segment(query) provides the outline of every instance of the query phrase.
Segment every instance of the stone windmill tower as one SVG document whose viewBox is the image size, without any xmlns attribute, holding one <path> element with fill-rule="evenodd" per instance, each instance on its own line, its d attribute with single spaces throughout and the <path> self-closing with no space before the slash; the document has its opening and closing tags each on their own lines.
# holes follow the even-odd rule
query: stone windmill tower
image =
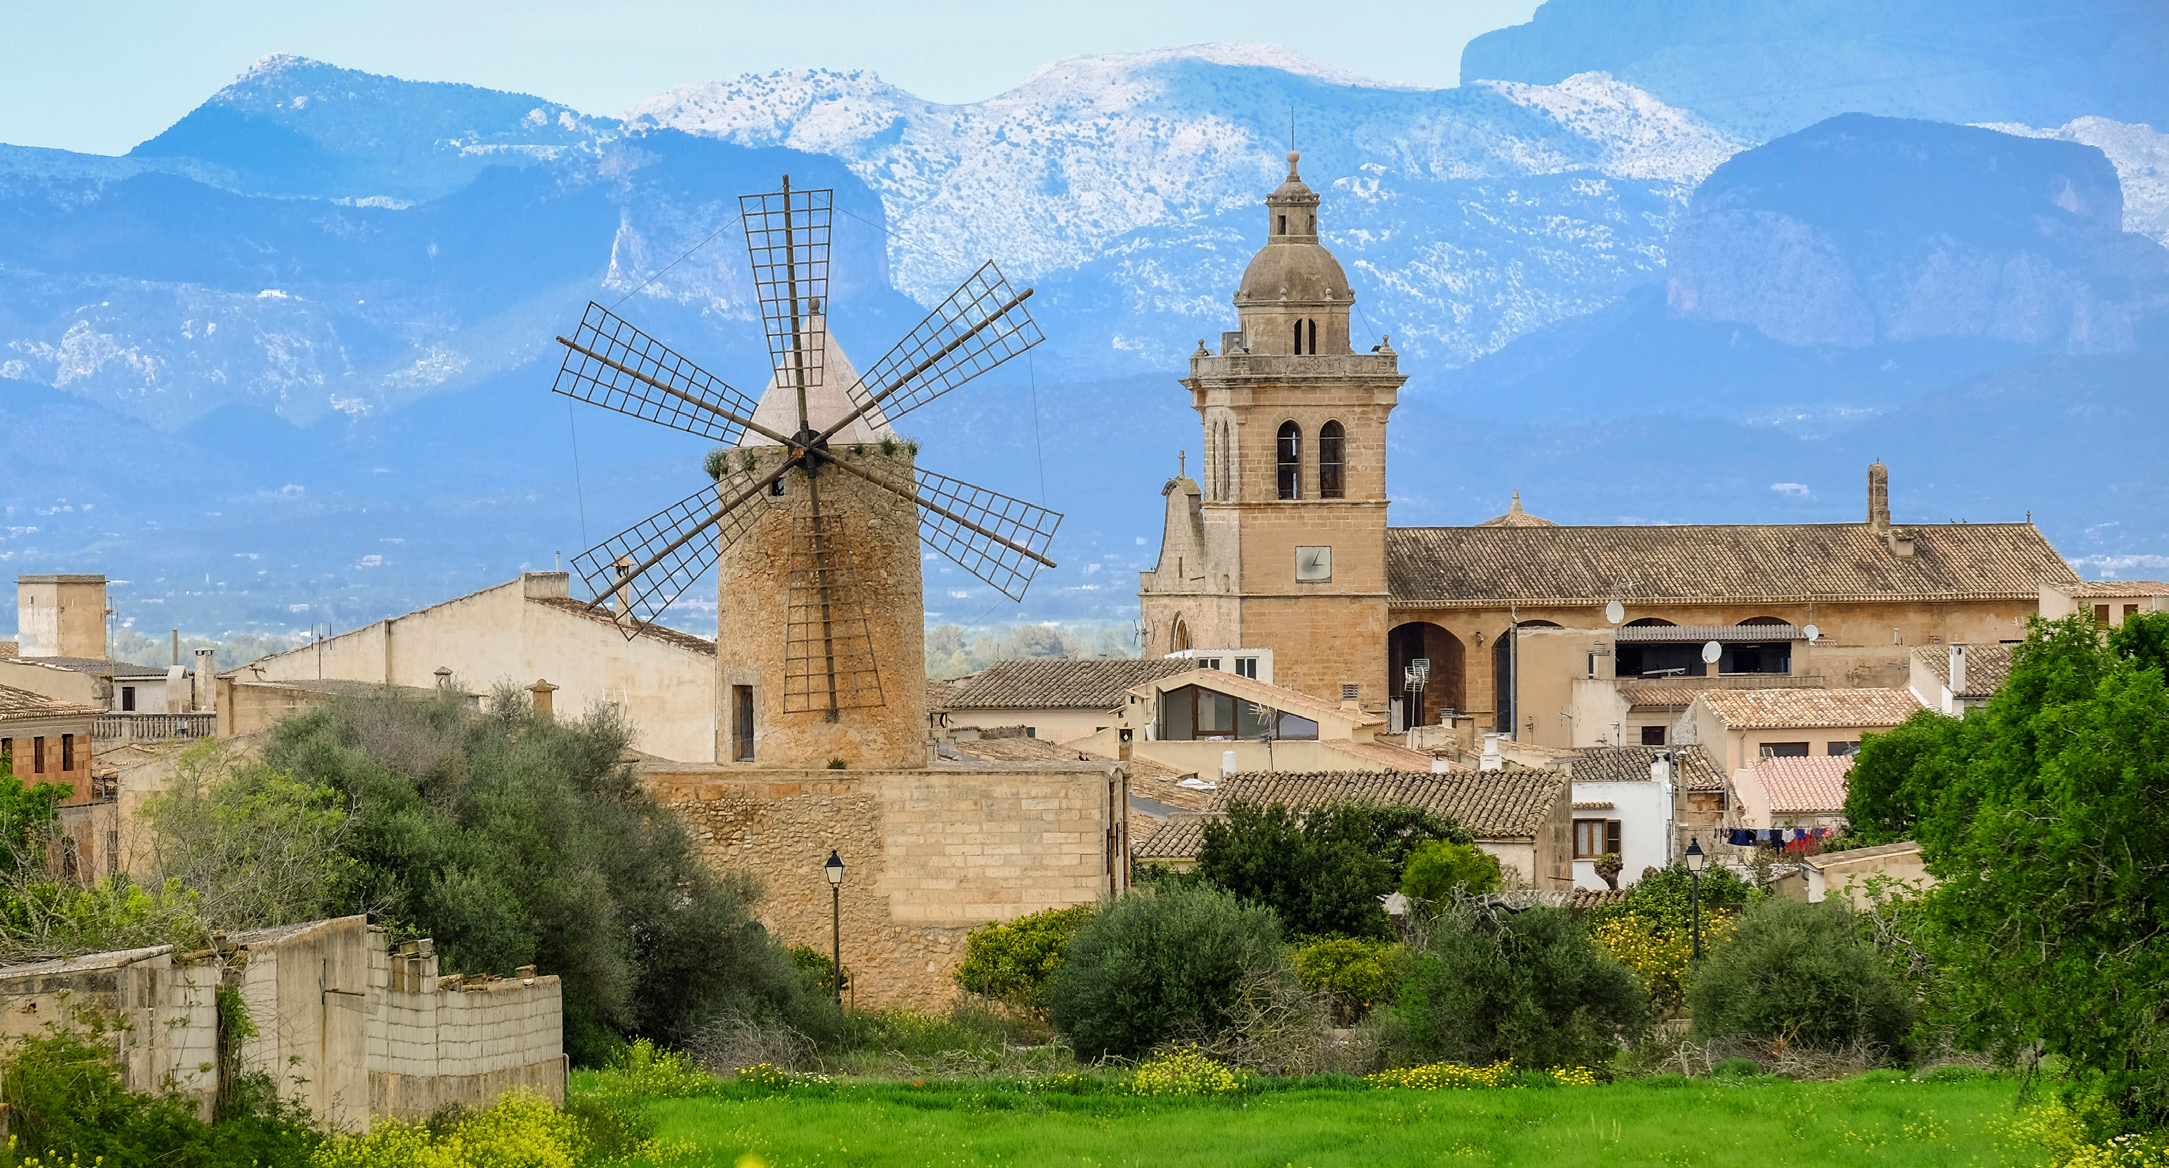
<svg viewBox="0 0 2169 1168">
<path fill-rule="evenodd" d="M 712 484 L 573 559 L 599 607 L 611 603 L 628 638 L 640 632 L 712 563 L 718 565 L 718 759 L 772 768 L 927 766 L 920 543 L 939 551 L 1013 599 L 1022 599 L 1062 517 L 1045 509 L 917 466 L 915 448 L 897 437 L 891 422 L 1037 344 L 1042 337 L 1023 305 L 1032 292 L 1013 293 L 992 262 L 985 264 L 862 375 L 836 345 L 825 324 L 833 192 L 791 189 L 787 176 L 780 191 L 741 197 L 741 209 L 772 362 L 772 377 L 756 402 L 594 303 L 571 339 L 555 391 L 723 443 L 707 462 Z"/>
</svg>

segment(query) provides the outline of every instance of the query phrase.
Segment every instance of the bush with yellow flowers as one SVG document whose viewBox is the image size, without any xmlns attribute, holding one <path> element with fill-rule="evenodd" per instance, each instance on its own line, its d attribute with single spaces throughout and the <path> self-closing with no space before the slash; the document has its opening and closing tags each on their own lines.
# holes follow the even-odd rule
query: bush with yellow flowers
<svg viewBox="0 0 2169 1168">
<path fill-rule="evenodd" d="M 1246 1074 L 1211 1059 L 1194 1044 L 1170 1047 L 1154 1055 L 1139 1067 L 1132 1079 L 1131 1089 L 1134 1094 L 1149 1096 L 1188 1096 L 1223 1094 L 1241 1090 L 1246 1084 Z"/>
<path fill-rule="evenodd" d="M 1597 922 L 1589 932 L 1597 945 L 1640 977 L 1656 1008 L 1667 1013 L 1677 1011 L 1684 1001 L 1692 961 L 1693 935 L 1689 926 L 1669 927 L 1653 917 L 1630 910 Z M 1703 910 L 1702 938 L 1705 957 L 1731 937 L 1734 926 L 1731 914 Z"/>
<path fill-rule="evenodd" d="M 1383 1071 L 1367 1076 L 1366 1080 L 1372 1087 L 1423 1090 L 1500 1088 L 1513 1085 L 1515 1074 L 1511 1060 L 1502 1060 L 1486 1066 L 1478 1067 L 1446 1062 Z"/>
</svg>

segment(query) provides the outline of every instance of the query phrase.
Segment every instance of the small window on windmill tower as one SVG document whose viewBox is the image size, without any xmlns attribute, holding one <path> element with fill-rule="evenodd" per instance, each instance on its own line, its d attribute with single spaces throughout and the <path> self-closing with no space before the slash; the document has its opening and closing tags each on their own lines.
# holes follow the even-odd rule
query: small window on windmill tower
<svg viewBox="0 0 2169 1168">
<path fill-rule="evenodd" d="M 769 493 L 771 497 L 780 498 L 785 496 L 785 481 L 784 477 L 779 477 L 769 484 Z"/>
</svg>

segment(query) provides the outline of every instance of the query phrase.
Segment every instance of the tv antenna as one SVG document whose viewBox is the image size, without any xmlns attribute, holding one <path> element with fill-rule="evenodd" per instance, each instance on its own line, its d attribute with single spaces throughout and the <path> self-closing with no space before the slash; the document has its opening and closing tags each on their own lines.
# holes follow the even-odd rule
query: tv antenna
<svg viewBox="0 0 2169 1168">
<path fill-rule="evenodd" d="M 1056 566 L 1045 554 L 1062 517 L 1044 508 L 914 465 L 909 477 L 877 470 L 882 460 L 845 461 L 829 442 L 864 419 L 877 430 L 1031 348 L 1044 338 L 1024 306 L 1033 289 L 1014 292 L 991 260 L 980 267 L 858 379 L 843 387 L 848 404 L 833 421 L 809 410 L 809 394 L 822 388 L 834 196 L 832 189 L 793 189 L 786 174 L 778 191 L 739 197 L 775 387 L 795 398 L 783 417 L 747 396 L 591 300 L 575 335 L 556 339 L 568 351 L 553 388 L 556 393 L 734 447 L 750 432 L 784 448 L 781 464 L 756 475 L 753 460 L 720 450 L 708 463 L 715 482 L 573 558 L 573 565 L 591 594 L 590 611 L 615 601 L 616 620 L 628 641 L 643 632 L 729 547 L 771 515 L 758 497 L 801 488 L 808 494 L 807 514 L 794 518 L 786 600 L 784 710 L 805 712 L 881 706 L 882 700 L 857 563 L 848 555 L 840 515 L 820 509 L 819 481 L 834 469 L 917 505 L 921 540 L 1014 601 L 1021 600 L 1038 568 Z"/>
</svg>

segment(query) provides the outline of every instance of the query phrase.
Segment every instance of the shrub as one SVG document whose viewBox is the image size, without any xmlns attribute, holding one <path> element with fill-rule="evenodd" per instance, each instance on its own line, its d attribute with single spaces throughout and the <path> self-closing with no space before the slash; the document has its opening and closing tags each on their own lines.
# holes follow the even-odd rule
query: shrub
<svg viewBox="0 0 2169 1168">
<path fill-rule="evenodd" d="M 820 995 L 833 999 L 837 995 L 836 984 L 838 968 L 833 950 L 828 953 L 807 945 L 794 945 L 786 949 L 794 967 L 806 979 Z M 841 967 L 842 993 L 848 995 L 852 988 L 853 975 L 850 967 Z"/>
<path fill-rule="evenodd" d="M 513 1091 L 488 1108 L 429 1123 L 382 1120 L 366 1134 L 336 1138 L 320 1146 L 313 1160 L 315 1168 L 575 1168 L 601 1149 L 593 1136 L 618 1137 L 620 1129 L 599 1125 L 590 1108 L 561 1111 L 533 1094 Z M 685 1149 L 661 1147 L 640 1138 L 626 1152 L 648 1162 L 677 1159 Z M 606 1122 L 621 1125 L 631 1121 L 618 1118 Z"/>
<path fill-rule="evenodd" d="M 1835 898 L 1815 905 L 1774 896 L 1750 905 L 1740 916 L 1734 937 L 1711 957 L 1688 991 L 1697 1037 L 1707 1039 L 1736 1036 L 1779 1040 L 1823 1050 L 1835 1050 L 1863 1043 L 1894 1050 L 1904 1041 L 1913 1021 L 1913 1007 L 1900 991 L 1887 964 L 1861 939 L 1850 908 Z"/>
<path fill-rule="evenodd" d="M 1407 977 L 1412 959 L 1405 945 L 1364 939 L 1330 938 L 1297 948 L 1294 954 L 1294 966 L 1304 989 L 1327 994 L 1333 1003 L 1337 1021 L 1348 1025 L 1363 1016 L 1378 1002 L 1392 1000 Z"/>
<path fill-rule="evenodd" d="M 1493 891 L 1503 886 L 1504 878 L 1498 859 L 1473 844 L 1448 840 L 1433 840 L 1421 844 L 1410 853 L 1402 873 L 1400 891 L 1417 902 L 1442 904 L 1458 892 L 1477 894 Z"/>
<path fill-rule="evenodd" d="M 404 934 L 433 936 L 446 969 L 501 973 L 531 963 L 562 977 L 568 1052 L 586 1066 L 606 1063 L 624 1033 L 678 1044 L 724 1013 L 780 1020 L 810 1036 L 832 1035 L 840 1018 L 752 915 L 753 889 L 743 878 L 714 875 L 698 857 L 682 824 L 640 789 L 622 758 L 632 732 L 608 706 L 576 719 L 537 718 L 523 695 L 507 689 L 477 714 L 456 693 L 415 698 L 392 694 L 347 695 L 280 725 L 265 748 L 264 765 L 290 775 L 303 791 L 328 786 L 355 815 L 342 846 L 353 862 L 334 903 L 371 908 Z"/>
<path fill-rule="evenodd" d="M 658 1048 L 648 1039 L 639 1039 L 628 1045 L 595 1077 L 592 1094 L 617 1099 L 684 1098 L 710 1093 L 718 1081 L 683 1052 Z"/>
<path fill-rule="evenodd" d="M 1591 939 L 1606 953 L 1636 973 L 1657 1009 L 1669 1015 L 1684 1005 L 1693 957 L 1693 933 L 1691 928 L 1666 924 L 1634 912 L 1611 915 L 1590 928 Z M 1732 935 L 1734 918 L 1704 909 L 1701 931 L 1705 960 Z"/>
<path fill-rule="evenodd" d="M 1111 1055 L 1134 1058 L 1171 1037 L 1205 1038 L 1227 1026 L 1246 975 L 1281 961 L 1279 925 L 1270 910 L 1243 903 L 1224 890 L 1204 886 L 1170 889 L 1151 896 L 1134 894 L 1107 903 L 1069 942 L 1066 958 L 1046 987 L 1047 1017 L 1081 1056 Z"/>
<path fill-rule="evenodd" d="M 1366 1081 L 1375 1087 L 1424 1090 L 1496 1088 L 1511 1085 L 1516 1074 L 1511 1059 L 1480 1067 L 1444 1062 L 1406 1068 L 1390 1069 L 1367 1076 Z"/>
<path fill-rule="evenodd" d="M 1608 1064 L 1620 1043 L 1640 1035 L 1649 1025 L 1648 998 L 1634 974 L 1592 943 L 1577 922 L 1562 910 L 1536 907 L 1516 912 L 1483 906 L 1442 916 L 1387 1020 L 1384 1038 L 1396 1057 L 1432 1060 L 1443 1058 L 1471 1064 L 1510 1060 L 1529 1067 L 1587 1066 Z"/>
<path fill-rule="evenodd" d="M 1230 1093 L 1242 1089 L 1247 1081 L 1241 1072 L 1213 1060 L 1193 1044 L 1173 1047 L 1157 1053 L 1140 1066 L 1132 1079 L 1131 1087 L 1133 1094 L 1149 1096 L 1192 1096 Z"/>
<path fill-rule="evenodd" d="M 13 1154 L 36 1156 L 50 1162 L 102 1163 L 110 1168 L 224 1168 L 303 1168 L 322 1140 L 301 1109 L 281 1103 L 269 1092 L 248 1092 L 215 1124 L 198 1120 L 192 1106 L 178 1098 L 129 1092 L 123 1083 L 104 1030 L 95 1023 L 84 1033 L 57 1033 L 17 1040 L 0 1055 L 0 1101 L 5 1103 Z"/>
<path fill-rule="evenodd" d="M 1391 937 L 1391 926 L 1378 898 L 1397 889 L 1410 851 L 1428 841 L 1445 839 L 1468 845 L 1474 838 L 1459 824 L 1412 807 L 1352 803 L 1324 805 L 1298 817 L 1282 804 L 1263 807 L 1237 800 L 1231 803 L 1224 819 L 1207 821 L 1195 871 L 1198 878 L 1270 908 L 1296 934 Z"/>
<path fill-rule="evenodd" d="M 1093 915 L 1093 906 L 1077 906 L 1047 910 L 1008 921 L 974 928 L 967 938 L 966 955 L 953 976 L 962 989 L 1036 1012 L 1043 1009 L 1046 982 L 1063 961 L 1064 948 L 1075 933 Z"/>
</svg>

